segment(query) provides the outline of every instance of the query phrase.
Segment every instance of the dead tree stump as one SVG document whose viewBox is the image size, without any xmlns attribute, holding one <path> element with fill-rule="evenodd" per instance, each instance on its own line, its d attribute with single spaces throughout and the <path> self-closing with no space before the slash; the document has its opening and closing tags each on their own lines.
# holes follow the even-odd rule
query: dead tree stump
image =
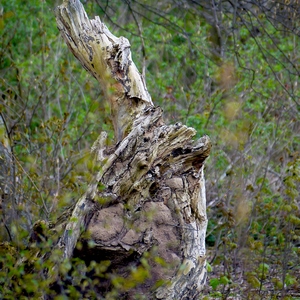
<svg viewBox="0 0 300 300">
<path fill-rule="evenodd" d="M 86 192 L 74 206 L 64 226 L 64 231 L 56 246 L 63 250 L 63 258 L 70 258 L 75 255 L 87 260 L 109 260 L 111 264 L 111 271 L 130 280 L 130 269 L 142 266 L 148 272 L 143 281 L 123 291 L 130 300 L 137 294 L 143 295 L 147 299 L 196 299 L 206 281 L 205 240 L 207 222 L 205 188 L 203 169 L 205 160 L 209 155 L 211 144 L 207 135 L 196 141 L 192 141 L 197 131 L 182 124 L 165 125 L 161 109 L 153 105 L 144 80 L 131 59 L 130 44 L 125 37 L 116 38 L 98 18 L 90 20 L 79 0 L 68 0 L 56 9 L 56 14 L 58 27 L 69 48 L 85 69 L 96 78 L 105 91 L 110 104 L 116 139 L 116 145 L 108 149 L 105 145 L 106 133 L 102 132 L 92 148 L 97 157 L 98 171 Z M 103 297 L 110 281 L 103 278 L 103 289 L 98 288 Z M 93 240 L 94 248 L 86 247 L 88 240 Z M 74 248 L 79 240 L 83 246 L 80 250 Z M 82 235 L 83 230 L 89 234 Z"/>
</svg>

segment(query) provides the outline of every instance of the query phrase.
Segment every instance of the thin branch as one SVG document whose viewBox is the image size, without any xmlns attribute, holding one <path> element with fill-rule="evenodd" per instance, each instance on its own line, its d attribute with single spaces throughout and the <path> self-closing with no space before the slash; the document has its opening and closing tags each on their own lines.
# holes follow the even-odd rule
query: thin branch
<svg viewBox="0 0 300 300">
<path fill-rule="evenodd" d="M 130 2 L 131 1 L 126 0 L 127 3 L 130 11 L 132 15 L 137 26 L 141 42 L 142 48 L 142 60 L 143 58 L 142 65 L 142 75 L 146 80 L 146 53 L 144 39 L 142 32 L 141 24 L 140 23 L 137 19 L 135 14 L 131 7 Z"/>
</svg>

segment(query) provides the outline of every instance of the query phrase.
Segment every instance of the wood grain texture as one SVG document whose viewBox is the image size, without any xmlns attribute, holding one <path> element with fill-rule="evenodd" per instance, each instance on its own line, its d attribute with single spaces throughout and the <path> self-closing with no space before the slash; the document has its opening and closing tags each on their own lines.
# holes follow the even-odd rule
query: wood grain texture
<svg viewBox="0 0 300 300">
<path fill-rule="evenodd" d="M 64 223 L 64 232 L 59 240 L 58 247 L 64 250 L 64 258 L 78 256 L 86 260 L 110 260 L 112 272 L 126 278 L 133 266 L 139 267 L 142 256 L 149 252 L 149 275 L 143 283 L 123 292 L 125 298 L 132 299 L 138 294 L 149 299 L 197 299 L 206 280 L 205 239 L 207 222 L 206 213 L 205 180 L 203 172 L 204 162 L 210 153 L 211 143 L 208 136 L 204 136 L 197 141 L 192 141 L 197 131 L 182 124 L 165 125 L 160 107 L 154 107 L 144 81 L 131 59 L 130 45 L 127 39 L 114 37 L 100 19 L 89 20 L 79 0 L 71 0 L 63 3 L 56 11 L 58 27 L 71 51 L 81 63 L 99 82 L 104 89 L 111 105 L 118 144 L 110 148 L 106 147 L 106 133 L 101 133 L 91 150 L 96 154 L 98 170 L 84 195 L 79 199 L 70 212 Z M 109 279 L 103 279 L 102 285 L 106 288 L 99 287 L 99 294 L 103 296 L 110 285 Z M 79 239 L 84 246 L 80 250 L 76 250 L 75 245 Z M 161 287 L 154 289 L 155 284 L 162 280 L 166 283 Z M 91 250 L 87 245 L 92 239 L 94 246 Z M 165 264 L 158 263 L 155 258 L 159 257 Z M 82 236 L 82 232 L 89 233 Z"/>
</svg>

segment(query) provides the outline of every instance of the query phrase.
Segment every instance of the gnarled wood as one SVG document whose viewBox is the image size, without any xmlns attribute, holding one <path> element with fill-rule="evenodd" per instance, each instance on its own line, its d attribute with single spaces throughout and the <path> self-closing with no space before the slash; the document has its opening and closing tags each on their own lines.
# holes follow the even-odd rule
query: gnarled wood
<svg viewBox="0 0 300 300">
<path fill-rule="evenodd" d="M 210 152 L 211 144 L 209 138 L 205 136 L 194 142 L 195 130 L 181 124 L 167 125 L 163 121 L 161 109 L 153 105 L 142 77 L 131 60 L 130 47 L 129 43 L 124 37 L 116 38 L 99 19 L 89 20 L 79 0 L 65 1 L 56 11 L 58 27 L 71 50 L 81 63 L 99 82 L 105 90 L 111 106 L 118 143 L 111 150 L 104 147 L 106 136 L 103 132 L 92 148 L 98 160 L 99 171 L 95 176 L 87 191 L 78 201 L 71 212 L 57 246 L 63 250 L 65 259 L 76 255 L 88 261 L 110 259 L 112 272 L 128 278 L 131 266 L 138 266 L 143 255 L 149 252 L 149 274 L 146 280 L 131 290 L 122 290 L 128 299 L 139 293 L 148 299 L 197 299 L 206 279 L 205 236 L 207 223 L 205 189 L 203 165 Z M 102 284 L 97 291 L 103 296 L 110 284 L 109 279 L 102 279 Z M 159 280 L 164 280 L 165 284 L 160 288 L 152 289 Z M 80 250 L 76 250 L 75 245 L 79 239 L 84 246 Z M 86 246 L 89 239 L 96 245 L 91 249 Z M 159 264 L 155 257 L 163 260 L 167 264 Z M 80 234 L 84 231 L 90 232 L 88 236 Z"/>
<path fill-rule="evenodd" d="M 151 98 L 146 88 L 143 76 L 140 74 L 132 60 L 129 41 L 123 37 L 118 38 L 113 35 L 101 21 L 99 16 L 92 20 L 88 18 L 82 4 L 77 0 L 64 1 L 64 4 L 58 7 L 56 11 L 58 27 L 70 50 L 88 72 L 97 79 L 106 93 L 111 105 L 111 110 L 115 131 L 115 138 L 119 141 L 130 131 L 133 117 L 138 114 L 146 106 L 153 105 Z"/>
<path fill-rule="evenodd" d="M 16 220 L 15 196 L 14 189 L 15 191 L 14 172 L 14 165 L 12 153 L 10 145 L 10 141 L 8 135 L 3 115 L 0 112 L 0 210 L 1 214 L 0 223 L 1 224 L 0 235 L 1 240 L 4 241 L 12 240 L 13 233 L 12 230 L 13 228 L 16 232 L 16 225 L 13 225 Z"/>
</svg>

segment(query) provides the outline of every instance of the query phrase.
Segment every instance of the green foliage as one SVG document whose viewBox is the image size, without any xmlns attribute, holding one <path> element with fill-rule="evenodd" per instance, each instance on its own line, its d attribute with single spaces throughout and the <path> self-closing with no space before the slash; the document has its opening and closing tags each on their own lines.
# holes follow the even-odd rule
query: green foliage
<svg viewBox="0 0 300 300">
<path fill-rule="evenodd" d="M 225 286 L 230 283 L 230 280 L 226 277 L 228 276 L 222 276 L 219 278 L 215 278 L 211 279 L 209 283 L 210 283 L 211 287 L 215 290 L 216 290 L 218 286 L 223 285 Z"/>
<path fill-rule="evenodd" d="M 98 99 L 101 93 L 96 82 L 84 71 L 74 59 L 59 36 L 53 11 L 58 2 L 30 1 L 29 3 L 15 0 L 2 2 L 3 12 L 1 43 L 1 71 L 6 76 L 1 76 L 0 83 L 2 92 L 1 111 L 5 116 L 11 135 L 13 150 L 16 157 L 18 177 L 20 181 L 19 190 L 23 192 L 20 201 L 24 206 L 29 200 L 31 220 L 25 221 L 28 217 L 24 215 L 20 206 L 19 219 L 26 225 L 28 230 L 34 221 L 41 218 L 48 219 L 51 214 L 61 210 L 60 205 L 64 206 L 72 194 L 78 195 L 82 178 L 87 174 L 86 167 L 89 163 L 85 158 L 85 154 L 102 129 L 112 133 L 111 122 L 108 117 L 107 105 L 102 101 Z M 107 111 L 106 115 L 98 112 Z M 56 201 L 52 202 L 55 194 Z"/>
<path fill-rule="evenodd" d="M 205 8 L 191 5 L 182 9 L 167 1 L 156 3 L 158 11 L 147 9 L 151 4 L 148 0 L 130 10 L 125 2 L 110 1 L 107 10 L 96 1 L 86 1 L 86 10 L 90 16 L 100 15 L 117 36 L 122 35 L 128 38 L 132 46 L 133 59 L 141 71 L 145 61 L 147 85 L 155 104 L 163 106 L 166 121 L 173 123 L 180 121 L 198 130 L 195 139 L 207 133 L 213 141 L 212 154 L 206 165 L 208 229 L 207 242 L 210 267 L 207 293 L 214 298 L 226 298 L 228 294 L 254 299 L 261 299 L 266 291 L 270 291 L 267 298 L 286 297 L 289 291 L 299 289 L 300 275 L 300 227 L 299 194 L 300 186 L 299 127 L 299 59 L 297 49 L 299 36 L 280 27 L 274 27 L 269 18 L 261 13 L 256 18 L 248 12 L 237 14 L 222 13 L 220 20 L 225 48 L 223 56 L 218 53 L 219 40 L 214 27 L 205 17 Z M 0 18 L 0 77 L 1 95 L 0 110 L 7 122 L 16 163 L 16 194 L 18 200 L 14 208 L 16 219 L 11 225 L 11 232 L 19 248 L 26 240 L 33 224 L 37 219 L 53 220 L 84 191 L 95 166 L 88 156 L 90 147 L 102 130 L 107 131 L 112 142 L 113 136 L 109 108 L 97 83 L 85 72 L 66 47 L 57 30 L 53 10 L 60 1 L 37 1 L 5 0 L 0 3 L 4 10 Z M 18 297 L 39 298 L 43 290 L 48 291 L 48 283 L 41 275 L 45 269 L 50 269 L 51 262 L 41 262 L 39 257 L 29 263 L 38 273 L 28 273 L 23 264 L 16 265 L 15 250 L 5 248 L 1 253 L 0 294 L 12 299 Z M 82 282 L 78 283 L 89 297 L 96 297 L 94 288 L 109 268 L 109 262 L 93 263 L 87 266 L 77 260 L 60 265 L 62 275 L 76 277 L 79 269 L 86 269 L 84 275 L 93 270 L 98 275 L 94 279 L 81 274 Z M 141 265 L 131 269 L 128 281 L 118 275 L 112 279 L 114 287 L 108 296 L 111 300 L 146 279 L 149 274 L 148 258 L 143 257 Z M 68 297 L 76 299 L 83 291 L 69 284 Z M 21 248 L 22 258 L 30 257 L 31 249 Z M 256 37 L 250 32 L 254 27 L 260 30 Z M 160 258 L 156 257 L 154 262 L 164 265 Z M 133 10 L 138 21 L 137 25 L 132 15 Z M 45 249 L 51 246 L 51 240 Z"/>
</svg>

